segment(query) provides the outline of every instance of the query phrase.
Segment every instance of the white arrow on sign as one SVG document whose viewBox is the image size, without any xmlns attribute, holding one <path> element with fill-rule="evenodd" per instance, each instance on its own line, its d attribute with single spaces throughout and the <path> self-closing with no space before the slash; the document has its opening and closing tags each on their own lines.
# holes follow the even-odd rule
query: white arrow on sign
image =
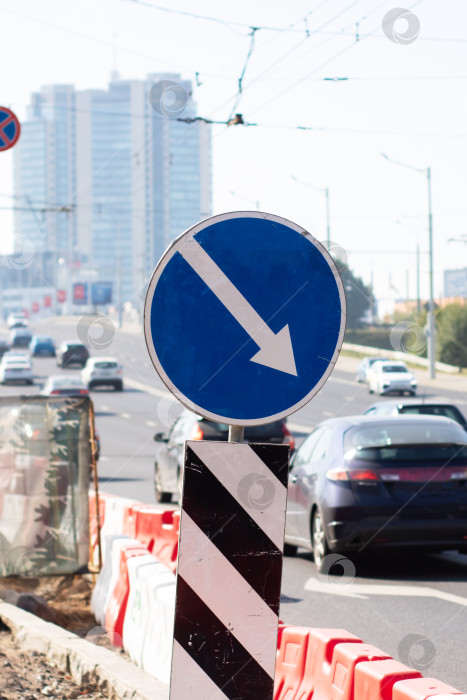
<svg viewBox="0 0 467 700">
<path fill-rule="evenodd" d="M 186 240 L 186 245 L 180 248 L 179 252 L 186 261 L 217 297 L 258 346 L 260 350 L 250 359 L 254 362 L 292 375 L 297 376 L 295 361 L 288 323 L 276 335 L 264 321 L 218 266 L 193 237 Z"/>
</svg>

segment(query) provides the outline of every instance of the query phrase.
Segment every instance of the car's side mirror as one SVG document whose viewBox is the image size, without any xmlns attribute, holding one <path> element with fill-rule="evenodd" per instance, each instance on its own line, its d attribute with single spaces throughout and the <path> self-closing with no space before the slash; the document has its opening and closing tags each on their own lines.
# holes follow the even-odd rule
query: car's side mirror
<svg viewBox="0 0 467 700">
<path fill-rule="evenodd" d="M 159 442 L 168 442 L 168 438 L 167 437 L 164 433 L 160 432 L 154 435 L 154 441 Z"/>
</svg>

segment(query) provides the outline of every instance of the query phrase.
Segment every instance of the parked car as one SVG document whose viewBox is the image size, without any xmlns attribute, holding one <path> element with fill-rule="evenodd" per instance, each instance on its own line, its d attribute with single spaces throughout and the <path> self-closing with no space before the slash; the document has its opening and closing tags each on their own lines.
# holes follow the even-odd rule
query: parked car
<svg viewBox="0 0 467 700">
<path fill-rule="evenodd" d="M 49 356 L 53 357 L 56 355 L 56 351 L 55 344 L 52 338 L 48 336 L 34 336 L 32 339 L 29 347 L 32 355 L 35 356 Z"/>
<path fill-rule="evenodd" d="M 113 357 L 95 357 L 88 359 L 84 368 L 81 372 L 81 378 L 90 390 L 98 386 L 113 386 L 116 391 L 123 391 L 123 367 L 119 364 L 117 359 Z"/>
<path fill-rule="evenodd" d="M 8 356 L 4 355 L 0 364 L 0 384 L 6 384 L 10 382 L 23 382 L 30 385 L 34 384 L 34 378 L 32 365 L 28 357 L 24 356 Z"/>
<path fill-rule="evenodd" d="M 5 353 L 8 352 L 9 348 L 9 344 L 6 340 L 0 339 L 0 358 L 2 358 Z"/>
<path fill-rule="evenodd" d="M 407 392 L 412 395 L 416 395 L 417 385 L 417 381 L 413 373 L 409 371 L 405 364 L 401 362 L 387 361 L 379 361 L 374 363 L 369 374 L 369 393 L 371 394 L 375 392 L 381 395 L 393 392 L 403 394 Z"/>
<path fill-rule="evenodd" d="M 180 498 L 184 463 L 184 446 L 186 440 L 215 440 L 222 441 L 228 439 L 228 425 L 207 420 L 189 411 L 184 411 L 174 424 L 168 435 L 161 433 L 156 433 L 154 439 L 158 444 L 155 461 L 155 488 L 156 500 L 161 503 L 167 503 L 171 501 L 173 494 Z M 294 447 L 294 439 L 287 427 L 285 420 L 279 420 L 268 424 L 259 426 L 249 426 L 245 428 L 244 438 L 246 442 L 289 444 L 292 451 Z"/>
<path fill-rule="evenodd" d="M 463 429 L 452 420 L 441 417 L 408 415 L 383 417 L 357 416 L 330 419 L 317 426 L 295 453 L 289 474 L 288 497 L 285 535 L 286 553 L 294 554 L 299 546 L 313 551 L 318 570 L 325 568 L 325 556 L 331 552 L 352 556 L 360 552 L 383 548 L 411 548 L 438 551 L 452 549 L 467 552 L 466 530 L 467 512 L 467 438 Z"/>
<path fill-rule="evenodd" d="M 22 327 L 20 328 L 14 328 L 10 333 L 9 339 L 9 343 L 11 347 L 28 347 L 30 343 L 32 338 L 32 334 L 28 328 Z"/>
<path fill-rule="evenodd" d="M 467 422 L 464 416 L 458 407 L 449 403 L 430 399 L 426 400 L 412 399 L 406 399 L 395 401 L 382 401 L 371 405 L 364 411 L 364 415 L 373 415 L 377 416 L 390 415 L 428 415 L 443 416 L 451 419 L 459 423 L 467 432 Z"/>
<path fill-rule="evenodd" d="M 84 344 L 77 341 L 63 341 L 60 345 L 56 352 L 57 362 L 57 366 L 62 367 L 69 367 L 72 365 L 78 365 L 84 367 L 90 355 L 88 349 Z"/>
<path fill-rule="evenodd" d="M 89 391 L 79 376 L 71 375 L 52 375 L 47 380 L 40 392 L 41 395 L 50 396 L 56 395 L 67 396 L 76 396 L 89 395 Z"/>
<path fill-rule="evenodd" d="M 8 315 L 7 322 L 8 328 L 12 329 L 17 323 L 23 326 L 27 326 L 28 321 L 26 315 L 22 312 L 15 312 Z"/>
<path fill-rule="evenodd" d="M 371 368 L 375 362 L 380 361 L 388 361 L 388 358 L 379 357 L 375 356 L 369 356 L 362 359 L 357 368 L 356 374 L 356 378 L 357 382 L 362 383 L 368 383 L 368 373 Z"/>
</svg>

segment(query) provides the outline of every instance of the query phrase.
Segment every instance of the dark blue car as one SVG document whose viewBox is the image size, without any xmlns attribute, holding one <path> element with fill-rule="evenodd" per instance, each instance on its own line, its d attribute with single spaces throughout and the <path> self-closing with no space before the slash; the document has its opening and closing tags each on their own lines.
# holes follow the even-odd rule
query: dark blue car
<svg viewBox="0 0 467 700">
<path fill-rule="evenodd" d="M 358 416 L 330 419 L 318 425 L 296 452 L 290 468 L 285 539 L 285 554 L 294 554 L 299 546 L 312 551 L 318 569 L 326 571 L 326 556 L 330 553 L 342 553 L 350 557 L 379 548 L 412 548 L 432 551 L 453 550 L 467 553 L 467 436 L 461 426 L 448 418 L 416 415 L 399 416 Z"/>
<path fill-rule="evenodd" d="M 53 339 L 47 336 L 34 336 L 30 344 L 30 351 L 33 356 L 49 356 L 54 357 L 56 353 L 55 345 Z"/>
</svg>

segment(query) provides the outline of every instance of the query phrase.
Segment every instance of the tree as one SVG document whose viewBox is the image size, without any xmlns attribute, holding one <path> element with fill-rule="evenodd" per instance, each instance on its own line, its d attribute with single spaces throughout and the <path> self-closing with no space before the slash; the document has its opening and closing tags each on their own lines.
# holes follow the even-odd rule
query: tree
<svg viewBox="0 0 467 700">
<path fill-rule="evenodd" d="M 374 301 L 372 294 L 371 288 L 363 283 L 362 279 L 354 275 L 346 263 L 337 260 L 336 263 L 340 272 L 345 292 L 347 304 L 347 328 L 359 328 L 363 326 L 362 318 L 369 309 Z"/>
<path fill-rule="evenodd" d="M 447 306 L 439 311 L 436 316 L 438 357 L 442 362 L 457 366 L 460 368 L 467 367 L 467 305 L 463 305 L 459 303 L 455 303 Z"/>
</svg>

